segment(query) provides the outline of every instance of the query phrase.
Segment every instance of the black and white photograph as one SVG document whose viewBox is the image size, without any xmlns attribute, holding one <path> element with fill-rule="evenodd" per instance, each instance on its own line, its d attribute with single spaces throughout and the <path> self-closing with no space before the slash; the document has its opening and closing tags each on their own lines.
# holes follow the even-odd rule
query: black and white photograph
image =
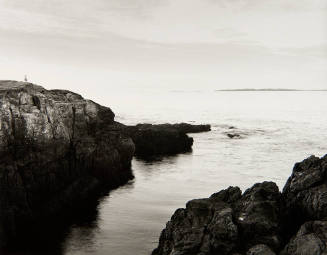
<svg viewBox="0 0 327 255">
<path fill-rule="evenodd" d="M 327 0 L 28 0 L 0 0 L 0 255 L 327 255 Z"/>
</svg>

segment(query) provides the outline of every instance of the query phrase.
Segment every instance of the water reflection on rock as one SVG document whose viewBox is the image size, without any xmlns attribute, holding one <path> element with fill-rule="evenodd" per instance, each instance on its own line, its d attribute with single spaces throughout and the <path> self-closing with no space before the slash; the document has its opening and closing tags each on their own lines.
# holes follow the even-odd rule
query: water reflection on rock
<svg viewBox="0 0 327 255">
<path fill-rule="evenodd" d="M 70 214 L 63 216 L 58 216 L 57 219 L 47 222 L 41 226 L 35 226 L 35 228 L 29 230 L 29 234 L 20 239 L 15 246 L 6 250 L 0 250 L 0 254 L 5 255 L 36 255 L 40 254 L 59 255 L 66 253 L 66 240 L 72 235 L 74 235 L 76 240 L 79 240 L 78 249 L 83 245 L 83 242 L 89 246 L 92 241 L 94 234 L 98 227 L 98 207 L 103 198 L 109 194 L 107 193 L 102 193 L 96 198 L 90 199 L 85 201 L 74 209 Z"/>
</svg>

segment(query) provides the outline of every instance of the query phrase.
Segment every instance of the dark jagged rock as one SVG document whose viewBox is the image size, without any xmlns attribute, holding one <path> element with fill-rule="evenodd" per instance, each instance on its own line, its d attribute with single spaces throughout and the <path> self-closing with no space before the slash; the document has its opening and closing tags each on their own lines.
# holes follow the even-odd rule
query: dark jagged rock
<svg viewBox="0 0 327 255">
<path fill-rule="evenodd" d="M 268 246 L 263 244 L 258 244 L 260 245 L 256 245 L 251 248 L 247 251 L 246 255 L 276 255 Z"/>
<path fill-rule="evenodd" d="M 241 136 L 242 135 L 238 134 L 227 133 L 227 136 L 232 139 L 235 138 L 241 138 Z"/>
<path fill-rule="evenodd" d="M 272 182 L 265 182 L 256 184 L 251 188 L 245 191 L 241 198 L 234 204 L 234 216 L 241 235 L 241 241 L 240 246 L 245 250 L 249 249 L 252 246 L 258 244 L 265 244 L 271 247 L 275 250 L 279 249 L 281 245 L 280 237 L 279 235 L 281 227 L 281 210 L 280 212 L 281 204 L 280 193 L 276 184 Z"/>
<path fill-rule="evenodd" d="M 232 200 L 236 197 L 240 196 L 240 190 L 232 187 L 227 190 L 221 192 L 214 197 L 206 199 L 198 199 L 188 202 L 185 209 L 178 209 L 172 217 L 171 221 L 167 223 L 166 229 L 162 232 L 159 243 L 159 247 L 152 254 L 186 254 L 190 255 L 197 254 L 213 254 L 213 252 L 218 251 L 222 254 L 228 254 L 234 250 L 238 237 L 238 230 L 233 221 L 232 209 L 228 201 Z"/>
<path fill-rule="evenodd" d="M 227 136 L 228 138 L 233 139 L 244 139 L 250 136 L 257 134 L 261 134 L 265 131 L 258 129 L 240 129 L 236 127 L 232 126 L 227 127 L 223 127 L 227 129 L 228 130 L 223 131 L 223 134 Z"/>
<path fill-rule="evenodd" d="M 284 231 L 287 237 L 296 233 L 300 225 L 307 221 L 320 220 L 327 216 L 327 156 L 320 158 L 312 156 L 302 162 L 295 164 L 292 174 L 289 178 L 283 190 L 283 194 L 285 203 L 285 211 L 286 215 L 285 220 L 287 224 L 285 231 Z"/>
<path fill-rule="evenodd" d="M 287 208 L 292 214 L 296 213 L 300 221 L 317 220 L 327 215 L 327 156 L 320 159 L 316 157 L 312 156 L 302 162 L 295 165 L 292 174 L 288 180 L 283 190 L 283 194 L 285 198 Z"/>
<path fill-rule="evenodd" d="M 316 254 L 314 255 L 326 254 L 327 250 L 326 248 L 327 240 L 327 221 L 314 221 L 312 222 L 307 222 L 303 224 L 296 235 L 289 242 L 281 253 L 281 255 L 291 255 L 295 254 L 308 255 Z"/>
<path fill-rule="evenodd" d="M 242 130 L 240 130 L 234 127 L 230 127 L 228 128 L 229 130 L 224 132 L 225 135 L 231 139 L 242 139 L 247 137 L 253 133 L 254 133 L 254 131 Z"/>
<path fill-rule="evenodd" d="M 327 253 L 327 205 L 327 174 L 327 156 L 320 159 L 313 156 L 296 165 L 281 194 L 274 182 L 265 182 L 256 184 L 241 195 L 240 189 L 236 187 L 227 189 L 214 194 L 210 198 L 193 200 L 187 203 L 186 209 L 178 209 L 167 224 L 160 237 L 159 246 L 153 251 L 153 255 L 214 255 L 218 254 L 225 255 L 246 254 L 271 255 L 275 254 L 286 255 L 307 255 L 311 254 L 320 255 Z"/>
<path fill-rule="evenodd" d="M 210 131 L 210 125 L 194 125 L 183 123 L 180 124 L 160 124 L 156 125 L 150 124 L 139 124 L 135 126 L 129 126 L 125 128 L 125 133 L 130 136 L 135 144 L 135 153 L 137 156 L 146 157 L 157 156 L 155 155 L 175 154 L 183 152 L 191 151 L 193 143 L 193 138 L 189 137 L 186 133 Z"/>
<path fill-rule="evenodd" d="M 248 189 L 242 196 L 239 187 L 232 187 L 212 195 L 210 198 L 193 200 L 187 203 L 186 208 L 177 210 L 161 235 L 158 248 L 152 253 L 161 255 L 170 254 L 186 254 L 190 255 L 207 254 L 220 254 L 224 255 L 237 253 L 244 253 L 254 245 L 261 244 L 266 244 L 275 247 L 277 250 L 280 246 L 279 233 L 280 225 L 280 213 L 279 209 L 280 199 L 280 194 L 275 183 L 267 182 L 255 185 L 250 189 Z"/>
<path fill-rule="evenodd" d="M 130 166 L 134 150 L 134 145 L 131 139 L 122 133 L 122 125 L 114 121 L 114 114 L 110 109 L 83 98 L 79 95 L 69 91 L 61 90 L 47 90 L 42 87 L 29 83 L 10 81 L 0 81 L 0 247 L 13 241 L 41 220 L 47 220 L 73 207 L 75 203 L 89 196 L 103 187 L 110 188 L 120 185 L 132 178 Z"/>
<path fill-rule="evenodd" d="M 292 240 L 289 244 L 285 254 L 298 254 L 294 251 L 302 248 L 293 248 L 302 246 L 298 246 L 305 241 L 310 246 L 316 245 L 321 242 L 319 240 L 311 235 L 303 235 L 303 231 L 296 234 L 302 224 L 309 221 L 326 220 L 327 214 L 327 155 L 322 158 L 312 156 L 301 162 L 295 164 L 292 174 L 289 178 L 283 190 L 283 194 L 285 206 L 285 222 L 284 231 L 285 239 L 288 239 L 293 236 Z M 322 231 L 327 235 L 327 230 Z M 311 254 L 322 254 L 321 252 Z M 302 253 L 306 255 L 310 253 Z"/>
</svg>

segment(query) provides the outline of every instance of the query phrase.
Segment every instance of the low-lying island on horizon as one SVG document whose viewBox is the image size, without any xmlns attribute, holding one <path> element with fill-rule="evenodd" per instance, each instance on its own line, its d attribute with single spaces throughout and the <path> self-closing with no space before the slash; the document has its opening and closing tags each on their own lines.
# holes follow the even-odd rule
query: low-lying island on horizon
<svg viewBox="0 0 327 255">
<path fill-rule="evenodd" d="M 0 246 L 13 251 L 35 242 L 44 230 L 41 225 L 47 225 L 49 231 L 56 227 L 66 224 L 84 209 L 86 204 L 92 204 L 104 193 L 126 183 L 134 177 L 131 162 L 134 155 L 155 165 L 157 158 L 187 152 L 192 149 L 193 141 L 187 134 L 211 131 L 212 126 L 208 125 L 198 125 L 185 123 L 173 124 L 151 124 L 125 125 L 115 121 L 115 114 L 108 108 L 100 105 L 73 92 L 65 90 L 47 90 L 40 86 L 25 82 L 7 81 L 0 81 L 0 238 Z M 235 186 L 218 192 L 205 199 L 196 199 L 188 202 L 185 209 L 177 209 L 161 234 L 158 246 L 151 254 L 156 255 L 234 255 L 238 254 L 251 255 L 300 255 L 323 254 L 327 251 L 327 199 L 327 156 L 320 158 L 312 156 L 302 162 L 296 164 L 282 192 L 274 182 L 257 183 L 242 194 L 240 188 Z M 247 136 L 230 125 L 225 133 L 230 138 Z"/>
<path fill-rule="evenodd" d="M 327 255 L 327 0 L 22 0 L 0 0 L 0 255 Z"/>
</svg>

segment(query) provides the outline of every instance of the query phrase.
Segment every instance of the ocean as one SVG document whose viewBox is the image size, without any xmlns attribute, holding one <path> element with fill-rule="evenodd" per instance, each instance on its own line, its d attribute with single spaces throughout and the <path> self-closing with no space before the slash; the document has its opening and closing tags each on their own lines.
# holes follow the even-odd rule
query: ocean
<svg viewBox="0 0 327 255">
<path fill-rule="evenodd" d="M 212 124 L 212 132 L 190 134 L 194 139 L 193 152 L 160 158 L 154 161 L 146 161 L 135 158 L 132 163 L 133 172 L 135 176 L 134 180 L 102 197 L 90 212 L 81 212 L 84 216 L 74 222 L 65 232 L 60 240 L 46 249 L 49 254 L 78 255 L 90 254 L 99 255 L 148 255 L 157 245 L 160 233 L 176 209 L 184 207 L 187 201 L 196 198 L 208 197 L 213 193 L 231 186 L 239 186 L 243 191 L 259 181 L 274 181 L 282 190 L 295 162 L 301 161 L 311 155 L 322 156 L 327 153 L 327 134 L 326 130 L 327 118 L 327 92 L 301 91 L 252 91 L 244 92 L 200 91 L 168 91 L 150 90 L 135 92 L 123 92 L 110 94 L 106 103 L 116 114 L 116 120 L 126 124 L 147 123 L 168 123 L 185 122 L 193 124 Z M 240 139 L 231 139 L 226 135 L 231 132 L 240 133 Z M 39 254 L 48 254 L 43 250 Z"/>
</svg>

